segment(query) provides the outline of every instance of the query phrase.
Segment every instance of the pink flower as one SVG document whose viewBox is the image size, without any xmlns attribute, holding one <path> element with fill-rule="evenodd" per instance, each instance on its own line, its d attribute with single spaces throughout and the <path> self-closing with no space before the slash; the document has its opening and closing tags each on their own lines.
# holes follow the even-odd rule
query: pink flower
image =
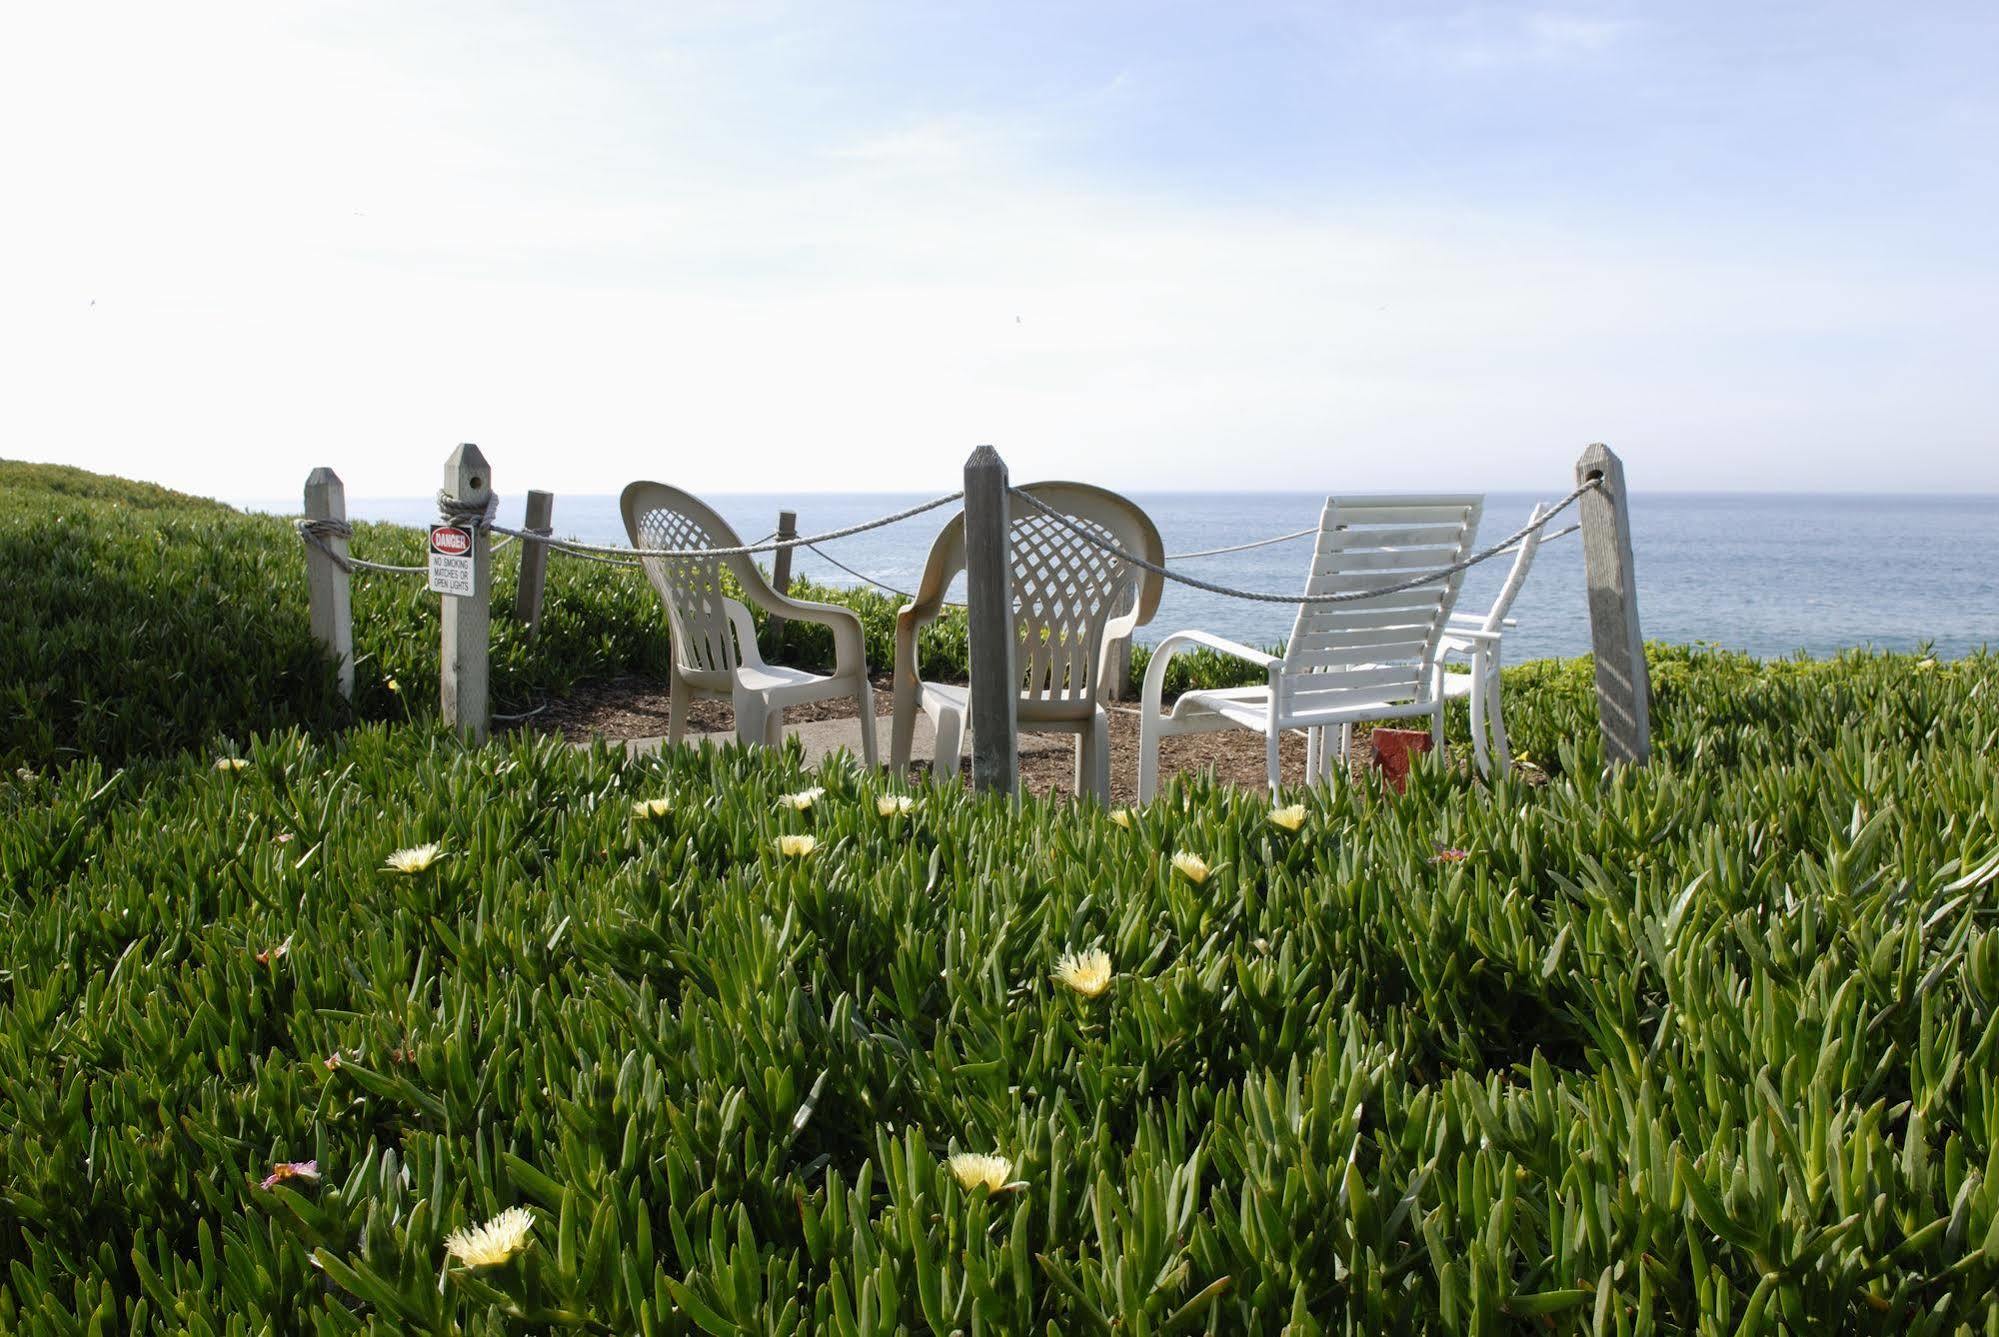
<svg viewBox="0 0 1999 1337">
<path fill-rule="evenodd" d="M 1461 862 L 1469 858 L 1469 851 L 1460 848 L 1446 847 L 1439 847 L 1437 853 L 1432 857 L 1431 862 L 1436 863 L 1447 862 L 1452 863 Z"/>
<path fill-rule="evenodd" d="M 281 1182 L 295 1178 L 317 1183 L 320 1177 L 316 1160 L 300 1162 L 279 1162 L 274 1164 L 271 1173 L 262 1181 L 261 1187 L 268 1192 Z"/>
</svg>

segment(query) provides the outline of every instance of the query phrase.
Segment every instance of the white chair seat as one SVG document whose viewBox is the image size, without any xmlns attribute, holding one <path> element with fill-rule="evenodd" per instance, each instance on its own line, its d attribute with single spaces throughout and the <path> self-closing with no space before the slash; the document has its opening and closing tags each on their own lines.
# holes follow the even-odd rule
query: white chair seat
<svg viewBox="0 0 1999 1337">
<path fill-rule="evenodd" d="M 1447 699 L 1458 699 L 1471 696 L 1476 686 L 1476 679 L 1472 673 L 1445 673 L 1441 680 L 1442 684 L 1441 693 Z"/>
</svg>

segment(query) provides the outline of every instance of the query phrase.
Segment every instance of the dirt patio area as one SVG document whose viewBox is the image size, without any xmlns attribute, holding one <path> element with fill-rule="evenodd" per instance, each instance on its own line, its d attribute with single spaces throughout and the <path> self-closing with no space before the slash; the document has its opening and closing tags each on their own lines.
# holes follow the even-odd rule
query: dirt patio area
<svg viewBox="0 0 1999 1337">
<path fill-rule="evenodd" d="M 559 736 L 576 743 L 597 737 L 619 742 L 665 736 L 668 728 L 668 692 L 664 681 L 634 675 L 590 682 L 515 727 Z M 1262 736 L 1246 730 L 1165 739 L 1161 759 L 1162 778 L 1185 772 L 1210 771 L 1226 783 L 1259 790 L 1265 786 L 1265 750 Z M 1111 705 L 1112 803 L 1120 805 L 1135 802 L 1139 724 L 1135 704 Z M 1072 746 L 1065 737 L 1058 749 L 1035 749 L 1020 756 L 1022 787 L 1041 796 L 1073 794 Z M 727 731 L 733 727 L 732 710 L 726 702 L 702 700 L 691 705 L 689 732 Z M 858 710 L 850 698 L 797 706 L 786 714 L 786 722 L 854 718 Z M 1292 733 L 1280 745 L 1281 775 L 1287 785 L 1303 782 L 1304 738 Z M 893 706 L 888 673 L 873 678 L 876 716 L 888 718 Z M 1452 765 L 1469 765 L 1469 748 L 1455 738 L 1449 748 Z M 1355 747 L 1355 766 L 1366 765 L 1371 754 L 1362 725 Z M 920 748 L 915 770 L 927 774 L 930 761 Z M 963 772 L 969 774 L 969 751 Z"/>
</svg>

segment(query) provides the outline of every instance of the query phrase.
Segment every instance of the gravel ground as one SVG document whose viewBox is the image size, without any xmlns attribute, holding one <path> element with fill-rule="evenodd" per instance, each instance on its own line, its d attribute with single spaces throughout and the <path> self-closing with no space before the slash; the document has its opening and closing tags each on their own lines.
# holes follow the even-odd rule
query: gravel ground
<svg viewBox="0 0 1999 1337">
<path fill-rule="evenodd" d="M 518 727 L 582 742 L 598 735 L 616 741 L 666 735 L 669 693 L 663 680 L 628 676 L 582 684 L 569 698 L 554 703 Z M 1161 775 L 1210 770 L 1225 783 L 1259 789 L 1265 785 L 1265 751 L 1262 736 L 1244 730 L 1166 739 L 1162 748 Z M 1129 705 L 1111 706 L 1112 784 L 1114 805 L 1134 802 L 1139 732 L 1137 711 Z M 1019 770 L 1024 787 L 1037 794 L 1067 795 L 1073 793 L 1073 756 L 1066 748 L 1059 753 L 1036 753 L 1022 756 Z M 732 727 L 732 710 L 726 702 L 699 699 L 690 707 L 690 731 L 726 730 Z M 853 718 L 857 709 L 850 697 L 809 704 L 787 711 L 787 721 Z M 1303 777 L 1304 741 L 1299 735 L 1287 735 L 1280 744 L 1280 770 L 1285 783 L 1300 783 Z M 890 676 L 884 672 L 873 677 L 876 715 L 891 715 Z M 1469 764 L 1465 749 L 1455 744 L 1451 748 L 1453 765 Z M 1358 766 L 1367 755 L 1364 725 L 1355 749 Z M 927 761 L 917 762 L 919 772 L 927 770 Z"/>
</svg>

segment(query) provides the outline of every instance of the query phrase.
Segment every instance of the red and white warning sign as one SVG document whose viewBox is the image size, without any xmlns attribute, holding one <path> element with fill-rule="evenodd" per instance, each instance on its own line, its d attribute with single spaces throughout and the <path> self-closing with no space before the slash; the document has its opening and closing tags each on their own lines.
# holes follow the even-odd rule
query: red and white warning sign
<svg viewBox="0 0 1999 1337">
<path fill-rule="evenodd" d="M 452 525 L 435 525 L 429 528 L 428 587 L 431 592 L 468 598 L 476 592 L 476 554 L 471 532 L 464 528 Z"/>
</svg>

